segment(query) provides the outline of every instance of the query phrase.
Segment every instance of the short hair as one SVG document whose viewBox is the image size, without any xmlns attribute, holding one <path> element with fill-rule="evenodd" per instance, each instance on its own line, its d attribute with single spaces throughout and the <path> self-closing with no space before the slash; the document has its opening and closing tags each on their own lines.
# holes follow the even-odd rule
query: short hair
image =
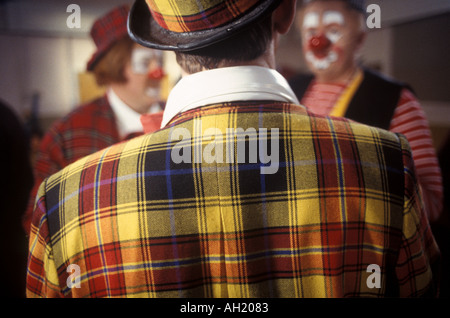
<svg viewBox="0 0 450 318">
<path fill-rule="evenodd" d="M 186 52 L 175 52 L 178 64 L 186 71 L 191 74 L 202 71 L 203 68 L 208 69 L 218 68 L 227 63 L 240 62 L 245 62 L 253 60 L 259 57 L 265 53 L 272 37 L 271 15 L 268 16 L 226 39 L 203 48 L 198 49 Z"/>
<path fill-rule="evenodd" d="M 97 84 L 101 86 L 106 85 L 113 83 L 124 83 L 128 80 L 125 76 L 124 71 L 126 64 L 130 61 L 133 48 L 135 44 L 130 37 L 125 37 L 114 43 L 114 44 L 105 54 L 99 61 L 95 66 L 93 70 Z"/>
</svg>

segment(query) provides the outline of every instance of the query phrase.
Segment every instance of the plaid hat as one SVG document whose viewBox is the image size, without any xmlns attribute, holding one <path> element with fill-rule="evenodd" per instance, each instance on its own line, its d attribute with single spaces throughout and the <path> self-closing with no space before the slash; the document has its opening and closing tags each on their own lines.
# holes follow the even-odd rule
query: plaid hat
<svg viewBox="0 0 450 318">
<path fill-rule="evenodd" d="M 129 7 L 126 5 L 122 5 L 112 10 L 102 17 L 96 20 L 92 26 L 90 34 L 97 48 L 96 52 L 92 56 L 87 65 L 87 70 L 91 72 L 101 58 L 111 47 L 115 42 L 127 36 L 128 36 L 127 27 L 127 20 L 129 12 Z"/>
<path fill-rule="evenodd" d="M 144 46 L 163 50 L 188 51 L 204 47 L 216 42 L 222 41 L 256 20 L 273 11 L 279 4 L 281 0 L 191 0 L 137 0 L 132 7 L 128 23 L 129 34 L 136 42 Z"/>
<path fill-rule="evenodd" d="M 366 13 L 365 0 L 340 0 L 338 1 L 343 1 L 347 3 L 354 9 L 360 12 L 365 13 Z M 316 0 L 303 0 L 303 4 L 305 5 L 314 1 Z"/>
</svg>

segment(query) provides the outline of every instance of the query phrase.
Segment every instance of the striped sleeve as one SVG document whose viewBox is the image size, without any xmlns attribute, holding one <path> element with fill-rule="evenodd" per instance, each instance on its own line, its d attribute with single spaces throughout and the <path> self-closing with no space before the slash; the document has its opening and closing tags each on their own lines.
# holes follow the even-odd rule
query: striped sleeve
<svg viewBox="0 0 450 318">
<path fill-rule="evenodd" d="M 441 173 L 435 150 L 433 146 L 431 134 L 427 118 L 420 104 L 411 91 L 404 89 L 401 94 L 399 102 L 391 122 L 390 131 L 403 134 L 407 139 L 411 147 L 417 174 L 418 181 L 422 189 L 423 197 L 428 217 L 431 222 L 436 221 L 439 217 L 441 213 L 443 204 L 443 193 Z"/>
</svg>

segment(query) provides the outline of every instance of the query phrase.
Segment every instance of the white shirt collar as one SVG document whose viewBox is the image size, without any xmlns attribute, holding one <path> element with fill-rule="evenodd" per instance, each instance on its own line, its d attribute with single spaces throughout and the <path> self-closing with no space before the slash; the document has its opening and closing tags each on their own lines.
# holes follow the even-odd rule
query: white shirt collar
<svg viewBox="0 0 450 318">
<path fill-rule="evenodd" d="M 113 111 L 115 115 L 118 129 L 119 135 L 123 138 L 132 133 L 143 132 L 143 128 L 140 119 L 141 114 L 135 111 L 121 100 L 112 89 L 108 89 L 107 93 L 107 97 Z"/>
<path fill-rule="evenodd" d="M 204 71 L 183 77 L 175 86 L 170 93 L 166 105 L 161 126 L 161 128 L 165 127 L 167 123 L 179 113 L 198 107 L 217 103 L 238 101 L 261 100 L 268 100 L 286 102 L 299 104 L 298 100 L 284 77 L 276 71 L 265 67 L 253 66 L 237 66 Z"/>
</svg>

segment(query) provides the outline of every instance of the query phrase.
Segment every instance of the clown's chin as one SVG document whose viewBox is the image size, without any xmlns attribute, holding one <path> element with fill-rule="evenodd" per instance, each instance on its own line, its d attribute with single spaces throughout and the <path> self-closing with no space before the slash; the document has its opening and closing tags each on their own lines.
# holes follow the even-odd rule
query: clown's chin
<svg viewBox="0 0 450 318">
<path fill-rule="evenodd" d="M 159 88 L 155 88 L 149 87 L 146 91 L 146 96 L 147 96 L 154 99 L 159 99 L 160 95 L 160 90 Z"/>
<path fill-rule="evenodd" d="M 337 53 L 333 51 L 330 51 L 325 57 L 321 58 L 316 57 L 313 52 L 309 51 L 305 54 L 306 61 L 307 60 L 315 69 L 320 70 L 325 70 L 329 68 L 331 64 L 337 61 L 338 57 Z"/>
</svg>

